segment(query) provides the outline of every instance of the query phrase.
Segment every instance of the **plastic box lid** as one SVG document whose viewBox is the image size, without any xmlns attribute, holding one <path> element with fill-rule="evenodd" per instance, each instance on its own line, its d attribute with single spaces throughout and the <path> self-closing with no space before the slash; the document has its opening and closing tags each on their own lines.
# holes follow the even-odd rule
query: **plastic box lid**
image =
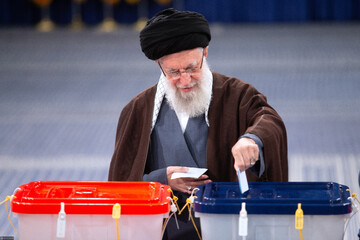
<svg viewBox="0 0 360 240">
<path fill-rule="evenodd" d="M 297 208 L 297 204 L 300 203 L 304 213 L 310 215 L 327 215 L 346 214 L 351 212 L 351 202 L 348 198 L 351 194 L 347 191 L 348 187 L 337 183 L 327 182 L 249 182 L 249 191 L 243 194 L 240 193 L 239 184 L 236 182 L 212 182 L 199 187 L 200 190 L 196 193 L 197 198 L 195 199 L 194 206 L 196 212 L 204 213 L 225 214 L 238 214 L 241 209 L 241 203 L 246 201 L 246 209 L 249 214 L 294 214 Z"/>
<path fill-rule="evenodd" d="M 66 214 L 112 214 L 113 205 L 117 203 L 121 204 L 121 214 L 138 215 L 160 214 L 169 212 L 169 199 L 166 198 L 170 196 L 169 186 L 154 182 L 90 182 L 68 181 L 36 181 L 18 187 L 11 202 L 13 212 L 27 214 L 58 214 L 60 210 L 60 204 L 64 201 Z"/>
</svg>

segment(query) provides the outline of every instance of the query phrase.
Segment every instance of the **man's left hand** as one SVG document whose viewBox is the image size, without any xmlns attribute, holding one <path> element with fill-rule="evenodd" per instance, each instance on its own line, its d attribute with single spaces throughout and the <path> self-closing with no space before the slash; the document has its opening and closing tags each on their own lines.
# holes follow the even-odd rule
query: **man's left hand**
<svg viewBox="0 0 360 240">
<path fill-rule="evenodd" d="M 232 154 L 235 160 L 234 165 L 235 170 L 240 169 L 240 171 L 244 171 L 249 168 L 253 166 L 259 159 L 259 150 L 258 146 L 255 142 L 255 141 L 249 138 L 243 137 L 245 138 L 240 138 L 236 144 L 232 147 Z"/>
</svg>

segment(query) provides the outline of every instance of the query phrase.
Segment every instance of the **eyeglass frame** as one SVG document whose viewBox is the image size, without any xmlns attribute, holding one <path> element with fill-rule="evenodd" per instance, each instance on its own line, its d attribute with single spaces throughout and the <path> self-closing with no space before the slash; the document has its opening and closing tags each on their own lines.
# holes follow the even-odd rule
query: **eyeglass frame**
<svg viewBox="0 0 360 240">
<path fill-rule="evenodd" d="M 176 73 L 172 73 L 177 75 L 175 77 L 171 77 L 171 74 L 165 72 L 162 67 L 160 61 L 161 60 L 157 61 L 157 62 L 161 70 L 164 75 L 170 77 L 172 79 L 176 79 L 180 78 L 182 73 L 186 73 L 190 75 L 191 76 L 193 75 L 195 71 L 200 70 L 202 69 L 204 56 L 204 47 L 202 50 L 202 55 L 200 67 L 197 67 L 185 69 L 184 70 L 183 72 L 179 71 L 182 69 L 178 69 L 177 68 Z M 188 71 L 190 72 L 187 72 Z"/>
</svg>

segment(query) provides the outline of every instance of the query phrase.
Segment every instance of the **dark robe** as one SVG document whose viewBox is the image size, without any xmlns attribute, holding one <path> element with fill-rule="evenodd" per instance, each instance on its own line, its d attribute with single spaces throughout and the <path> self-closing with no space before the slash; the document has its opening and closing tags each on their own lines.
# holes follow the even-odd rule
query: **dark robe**
<svg viewBox="0 0 360 240">
<path fill-rule="evenodd" d="M 275 110 L 268 104 L 265 96 L 260 93 L 251 85 L 238 79 L 229 77 L 213 72 L 213 93 L 208 114 L 209 124 L 207 144 L 207 165 L 209 178 L 214 182 L 225 181 L 237 181 L 237 176 L 234 167 L 234 159 L 231 152 L 233 145 L 238 141 L 239 137 L 247 133 L 252 133 L 259 137 L 263 143 L 263 148 L 265 164 L 265 171 L 259 179 L 247 169 L 247 176 L 249 181 L 288 181 L 287 139 L 285 126 L 282 120 Z M 128 103 L 122 111 L 118 123 L 114 153 L 111 161 L 108 180 L 113 181 L 142 181 L 149 148 L 156 84 L 139 94 Z"/>
</svg>

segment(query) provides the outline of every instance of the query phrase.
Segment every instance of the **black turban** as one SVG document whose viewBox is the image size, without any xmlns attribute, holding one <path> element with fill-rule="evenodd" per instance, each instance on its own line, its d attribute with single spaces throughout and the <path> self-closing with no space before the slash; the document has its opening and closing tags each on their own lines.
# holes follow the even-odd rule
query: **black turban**
<svg viewBox="0 0 360 240">
<path fill-rule="evenodd" d="M 145 27 L 140 33 L 140 42 L 142 50 L 149 59 L 155 60 L 160 58 L 163 56 L 174 53 L 199 47 L 205 48 L 209 44 L 211 37 L 209 26 L 207 20 L 199 13 L 187 11 L 178 11 L 174 9 L 167 9 L 160 12 L 148 21 Z"/>
</svg>

